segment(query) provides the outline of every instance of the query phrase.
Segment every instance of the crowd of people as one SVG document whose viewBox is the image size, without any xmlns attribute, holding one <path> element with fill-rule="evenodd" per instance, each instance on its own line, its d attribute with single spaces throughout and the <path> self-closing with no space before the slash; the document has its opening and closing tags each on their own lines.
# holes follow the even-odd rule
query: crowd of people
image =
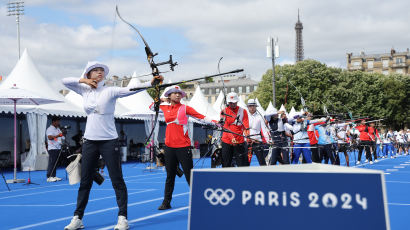
<svg viewBox="0 0 410 230">
<path fill-rule="evenodd" d="M 254 99 L 249 99 L 247 104 L 249 113 L 244 109 L 237 109 L 238 95 L 233 92 L 227 95 L 227 107 L 223 110 L 222 115 L 225 119 L 224 128 L 229 131 L 224 133 L 222 137 L 222 167 L 245 166 L 250 165 L 251 154 L 255 154 L 260 165 L 266 165 L 308 163 L 321 163 L 337 165 L 341 164 L 340 157 L 344 157 L 346 166 L 350 166 L 350 161 L 353 156 L 356 165 L 363 163 L 373 164 L 381 158 L 394 157 L 401 154 L 409 155 L 410 129 L 395 131 L 377 126 L 378 121 L 370 121 L 366 119 L 355 120 L 337 119 L 327 116 L 314 119 L 313 113 L 301 112 L 289 116 L 283 108 L 278 111 L 274 109 L 263 115 L 256 110 L 257 105 Z M 365 161 L 361 162 L 363 153 L 365 151 Z M 246 149 L 248 147 L 248 155 Z"/>
</svg>

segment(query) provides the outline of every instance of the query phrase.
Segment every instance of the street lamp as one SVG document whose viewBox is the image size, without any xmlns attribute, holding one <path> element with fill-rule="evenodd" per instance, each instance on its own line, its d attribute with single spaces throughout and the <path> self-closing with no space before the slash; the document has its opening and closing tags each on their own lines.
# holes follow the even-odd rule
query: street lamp
<svg viewBox="0 0 410 230">
<path fill-rule="evenodd" d="M 19 25 L 20 19 L 20 15 L 24 15 L 24 2 L 22 1 L 12 1 L 14 2 L 10 2 L 7 4 L 8 10 L 8 15 L 6 16 L 16 16 L 17 30 L 18 48 L 18 56 L 20 60 L 20 30 Z"/>
<path fill-rule="evenodd" d="M 277 108 L 276 107 L 276 103 L 275 76 L 275 59 L 278 58 L 279 58 L 279 53 L 278 38 L 269 37 L 267 41 L 267 57 L 272 59 L 272 78 L 273 96 L 273 107 Z"/>
</svg>

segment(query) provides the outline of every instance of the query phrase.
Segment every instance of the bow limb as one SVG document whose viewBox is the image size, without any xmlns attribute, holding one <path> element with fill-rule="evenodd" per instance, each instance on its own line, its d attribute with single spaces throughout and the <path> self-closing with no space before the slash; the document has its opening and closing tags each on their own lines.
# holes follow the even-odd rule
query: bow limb
<svg viewBox="0 0 410 230">
<path fill-rule="evenodd" d="M 130 23 L 128 22 L 124 19 L 122 17 L 119 12 L 118 6 L 116 4 L 116 12 L 119 18 L 125 23 L 132 28 L 138 33 L 145 45 L 146 48 L 146 52 L 148 49 L 147 56 L 149 52 L 150 55 L 149 56 L 153 57 L 154 55 L 150 48 L 148 44 L 138 29 Z"/>
</svg>

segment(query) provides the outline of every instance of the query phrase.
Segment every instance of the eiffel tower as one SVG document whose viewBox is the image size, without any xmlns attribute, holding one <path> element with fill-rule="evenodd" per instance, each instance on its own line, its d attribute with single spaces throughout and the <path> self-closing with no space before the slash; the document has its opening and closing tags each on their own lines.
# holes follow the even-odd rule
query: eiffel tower
<svg viewBox="0 0 410 230">
<path fill-rule="evenodd" d="M 302 35 L 303 26 L 301 22 L 300 23 L 299 10 L 298 8 L 298 20 L 296 24 L 295 25 L 296 36 L 295 49 L 295 62 L 302 61 L 304 58 L 303 38 Z"/>
</svg>

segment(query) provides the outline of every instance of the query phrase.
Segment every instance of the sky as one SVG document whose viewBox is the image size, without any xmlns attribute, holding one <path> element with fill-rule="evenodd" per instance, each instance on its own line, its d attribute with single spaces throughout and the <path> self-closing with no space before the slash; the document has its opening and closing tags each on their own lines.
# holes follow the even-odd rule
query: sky
<svg viewBox="0 0 410 230">
<path fill-rule="evenodd" d="M 144 45 L 136 32 L 120 20 L 115 14 L 115 5 L 118 5 L 121 16 L 140 30 L 154 53 L 158 51 L 157 62 L 167 60 L 171 53 L 178 64 L 174 72 L 164 73 L 164 78 L 174 81 L 194 78 L 216 73 L 218 61 L 222 56 L 221 71 L 243 68 L 248 76 L 255 80 L 260 80 L 263 74 L 272 67 L 272 62 L 266 55 L 267 37 L 272 36 L 277 37 L 281 55 L 275 62 L 280 65 L 294 63 L 295 55 L 295 25 L 299 8 L 303 31 L 304 51 L 305 59 L 314 59 L 332 66 L 346 68 L 346 53 L 388 53 L 392 47 L 399 51 L 404 51 L 410 47 L 410 0 L 346 0 L 342 1 L 324 0 L 118 0 L 25 0 L 25 15 L 21 16 L 20 28 L 21 52 L 26 48 L 43 76 L 53 83 L 59 82 L 61 78 L 79 76 L 88 61 L 97 60 L 107 64 L 110 68 L 109 75 L 130 76 L 134 71 L 139 75 L 151 72 L 146 60 Z M 0 75 L 7 76 L 12 70 L 18 60 L 16 20 L 14 16 L 7 16 L 7 0 L 0 0 Z M 166 71 L 169 67 L 162 67 L 161 71 Z"/>
</svg>

